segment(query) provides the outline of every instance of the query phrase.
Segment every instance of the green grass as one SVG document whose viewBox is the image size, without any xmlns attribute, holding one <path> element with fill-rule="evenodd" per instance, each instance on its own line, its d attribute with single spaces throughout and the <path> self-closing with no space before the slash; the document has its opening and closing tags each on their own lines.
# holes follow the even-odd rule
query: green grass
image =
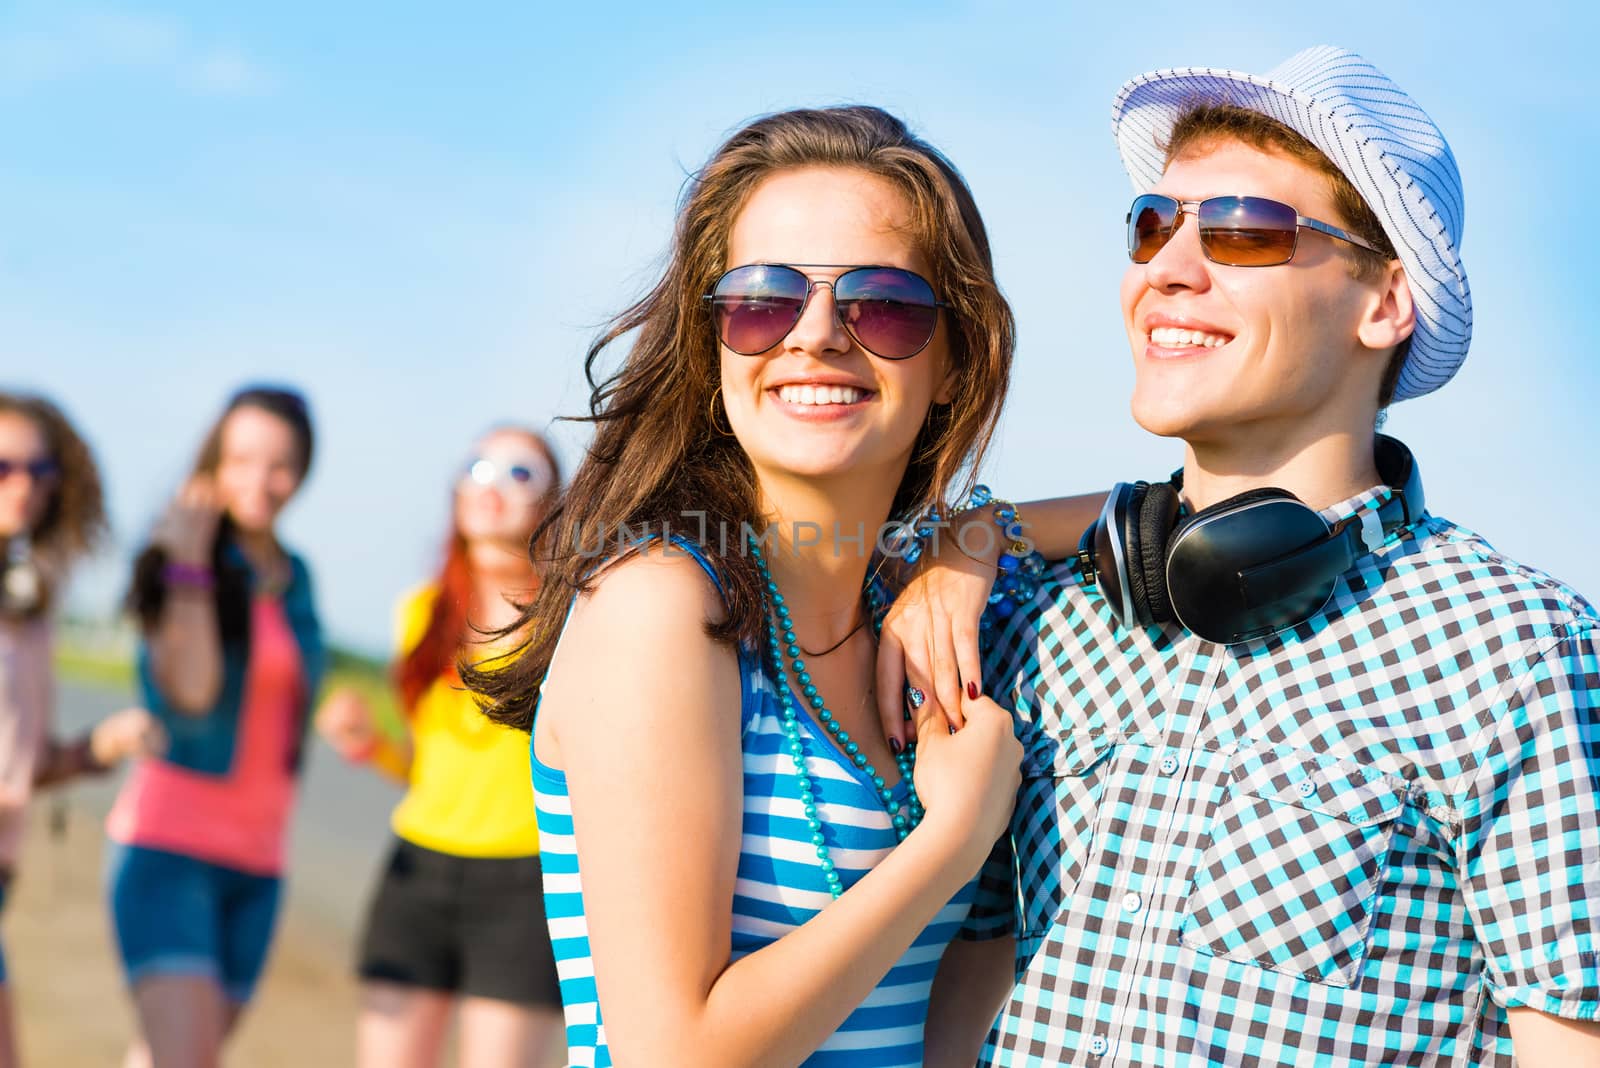
<svg viewBox="0 0 1600 1068">
<path fill-rule="evenodd" d="M 357 692 L 368 702 L 382 730 L 394 738 L 404 737 L 403 719 L 385 662 L 333 645 L 329 650 L 329 666 L 324 682 L 324 693 L 341 686 L 348 686 Z M 56 670 L 62 679 L 100 689 L 131 693 L 137 689 L 135 668 L 131 657 L 119 652 L 80 647 L 64 641 L 57 645 L 55 655 Z"/>
<path fill-rule="evenodd" d="M 55 667 L 59 676 L 73 682 L 108 690 L 133 691 L 136 686 L 135 673 L 132 660 L 124 656 L 58 644 L 55 650 Z"/>
<path fill-rule="evenodd" d="M 392 738 L 403 738 L 407 732 L 387 663 L 337 646 L 330 646 L 327 676 L 324 685 L 324 693 L 341 686 L 347 686 L 359 693 L 366 701 L 372 710 L 380 728 Z"/>
</svg>

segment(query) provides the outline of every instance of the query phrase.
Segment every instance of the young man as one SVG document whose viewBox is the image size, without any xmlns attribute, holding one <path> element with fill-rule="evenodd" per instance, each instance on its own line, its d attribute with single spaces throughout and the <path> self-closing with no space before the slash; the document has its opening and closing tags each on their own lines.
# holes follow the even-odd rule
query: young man
<svg viewBox="0 0 1600 1068">
<path fill-rule="evenodd" d="M 1150 73 L 1125 85 L 1114 106 L 1116 138 L 1136 187 L 1121 305 L 1138 372 L 1132 410 L 1143 428 L 1186 442 L 1178 484 L 1118 488 L 1079 558 L 1053 570 L 1035 602 L 997 631 L 986 675 L 996 700 L 1014 702 L 1025 751 L 1023 783 L 992 906 L 972 921 L 972 937 L 1014 936 L 1016 979 L 982 1053 L 985 1065 L 1235 1065 L 1600 1064 L 1600 618 L 1578 594 L 1422 508 L 1421 479 L 1402 445 L 1373 435 L 1382 408 L 1443 386 L 1465 357 L 1471 304 L 1458 250 L 1463 200 L 1454 158 L 1433 122 L 1388 78 L 1350 52 L 1314 47 L 1264 77 L 1196 68 Z"/>
</svg>

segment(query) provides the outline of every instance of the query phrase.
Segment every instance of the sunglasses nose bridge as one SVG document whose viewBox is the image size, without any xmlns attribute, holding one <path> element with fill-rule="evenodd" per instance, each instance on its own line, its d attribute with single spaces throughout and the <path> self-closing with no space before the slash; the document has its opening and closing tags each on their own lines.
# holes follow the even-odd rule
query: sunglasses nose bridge
<svg viewBox="0 0 1600 1068">
<path fill-rule="evenodd" d="M 836 279 L 813 279 L 807 278 L 807 285 L 806 304 L 809 304 L 812 297 L 819 288 L 827 288 L 830 297 L 837 305 L 837 296 L 835 287 Z M 805 304 L 801 310 L 803 315 L 805 309 Z"/>
<path fill-rule="evenodd" d="M 1148 266 L 1164 253 L 1173 242 L 1179 239 L 1185 215 L 1196 215 L 1197 232 L 1200 202 L 1182 201 L 1173 197 L 1155 194 L 1149 194 L 1136 200 L 1128 218 L 1130 254 L 1136 264 Z M 1149 230 L 1151 240 L 1135 233 L 1135 227 L 1143 225 L 1144 213 L 1157 210 L 1156 225 Z M 1147 253 L 1148 258 L 1142 260 L 1132 255 L 1135 244 L 1143 244 L 1147 241 L 1154 248 Z M 1170 211 L 1170 221 L 1162 222 L 1160 215 Z M 1139 222 L 1135 222 L 1135 211 L 1139 211 Z M 1141 202 L 1145 202 L 1148 206 L 1140 210 Z"/>
<path fill-rule="evenodd" d="M 27 482 L 30 487 L 39 485 L 51 480 L 54 471 L 42 471 L 36 470 L 26 463 L 18 464 L 6 463 L 0 466 L 0 483 L 8 482 L 14 479 Z"/>
<path fill-rule="evenodd" d="M 1164 290 L 1175 288 L 1193 289 L 1205 285 L 1199 275 L 1204 273 L 1202 265 L 1208 261 L 1214 262 L 1203 238 L 1200 222 L 1200 202 L 1172 200 L 1176 206 L 1171 224 L 1161 245 L 1145 263 L 1147 283 L 1153 288 Z M 1184 223 L 1187 215 L 1195 216 L 1194 225 L 1185 228 Z M 1192 247 L 1186 243 L 1193 241 Z"/>
<path fill-rule="evenodd" d="M 1198 236 L 1200 232 L 1200 226 L 1201 202 L 1193 202 L 1177 201 L 1177 206 L 1171 228 L 1169 232 L 1169 242 L 1177 237 L 1183 227 L 1187 216 L 1193 216 L 1195 221 L 1193 229 Z"/>
<path fill-rule="evenodd" d="M 1205 232 L 1201 222 L 1201 207 L 1203 202 L 1180 202 L 1174 220 L 1172 231 L 1167 242 L 1168 246 L 1183 239 L 1182 232 L 1186 217 L 1193 216 L 1193 225 L 1189 228 L 1193 235 L 1196 247 L 1207 261 L 1216 262 L 1207 243 Z"/>
<path fill-rule="evenodd" d="M 833 306 L 828 314 L 828 318 L 831 328 L 830 333 L 837 337 L 837 332 L 841 331 L 854 340 L 845 319 L 844 313 L 837 299 L 835 284 L 838 279 L 813 279 L 808 277 L 806 292 L 786 339 L 799 330 L 806 321 L 806 317 L 814 296 L 819 289 L 827 288 L 829 299 Z"/>
</svg>

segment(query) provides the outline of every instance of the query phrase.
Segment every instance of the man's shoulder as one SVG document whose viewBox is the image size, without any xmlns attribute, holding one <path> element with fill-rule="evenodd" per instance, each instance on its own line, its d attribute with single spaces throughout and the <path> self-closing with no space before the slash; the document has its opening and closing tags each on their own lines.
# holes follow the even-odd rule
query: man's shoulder
<svg viewBox="0 0 1600 1068">
<path fill-rule="evenodd" d="M 1469 655 L 1475 661 L 1494 662 L 1514 671 L 1565 635 L 1600 632 L 1600 612 L 1572 586 L 1500 552 L 1477 532 L 1430 513 L 1412 532 L 1365 560 L 1351 574 L 1349 585 L 1327 609 L 1337 617 L 1330 628 L 1317 628 L 1303 640 L 1326 640 L 1342 648 L 1348 633 L 1402 629 L 1445 658 Z M 1100 591 L 1087 583 L 1076 557 L 1053 564 L 1040 579 L 1034 597 L 993 628 L 989 636 L 989 667 L 1005 675 L 1051 673 L 1069 659 L 1159 659 L 1161 635 L 1154 629 L 1121 627 Z"/>
<path fill-rule="evenodd" d="M 1498 620 L 1513 624 L 1524 638 L 1532 641 L 1600 628 L 1600 614 L 1589 600 L 1570 585 L 1540 569 L 1510 557 L 1495 548 L 1482 534 L 1446 519 L 1428 513 L 1411 538 L 1402 541 L 1390 558 L 1394 562 L 1398 596 L 1428 601 L 1431 609 L 1483 624 Z"/>
</svg>

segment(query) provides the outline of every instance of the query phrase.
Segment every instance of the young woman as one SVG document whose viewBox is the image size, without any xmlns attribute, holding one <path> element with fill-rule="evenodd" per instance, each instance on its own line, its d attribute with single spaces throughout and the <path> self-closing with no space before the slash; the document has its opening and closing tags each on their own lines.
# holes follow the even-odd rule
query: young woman
<svg viewBox="0 0 1600 1068">
<path fill-rule="evenodd" d="M 751 123 L 726 142 L 687 186 L 665 275 L 591 349 L 589 365 L 618 337 L 632 340 L 620 370 L 593 391 L 594 444 L 561 505 L 541 529 L 533 555 L 548 562 L 545 584 L 524 620 L 528 644 L 513 668 L 471 675 L 503 721 L 529 730 L 550 919 L 573 1064 L 921 1065 L 939 1046 L 926 1006 L 940 959 L 971 905 L 974 873 L 1007 822 L 1020 759 L 1007 716 L 970 684 L 959 733 L 924 731 L 917 753 L 891 751 L 877 726 L 873 698 L 874 612 L 885 600 L 873 546 L 885 522 L 929 506 L 984 449 L 1000 408 L 1013 347 L 1013 318 L 994 281 L 986 234 L 967 187 L 945 157 L 874 107 L 783 112 Z"/>
<path fill-rule="evenodd" d="M 53 660 L 51 645 L 51 609 L 73 563 L 96 544 L 105 528 L 100 479 L 89 448 L 56 406 L 41 398 L 0 391 L 0 909 L 19 860 L 28 803 L 33 789 L 86 774 L 103 772 L 124 758 L 160 752 L 165 742 L 161 728 L 144 709 L 132 708 L 113 714 L 76 741 L 62 742 L 52 736 Z M 0 953 L 0 1068 L 15 1066 L 17 1055 L 4 957 Z"/>
<path fill-rule="evenodd" d="M 135 566 L 130 602 L 143 631 L 137 664 L 144 699 L 172 736 L 168 754 L 136 764 L 108 817 L 110 901 L 117 938 L 144 1040 L 130 1052 L 130 1064 L 214 1066 L 226 1035 L 249 999 L 264 962 L 276 915 L 294 785 L 324 657 L 308 570 L 277 538 L 276 521 L 305 478 L 313 456 L 313 428 L 302 396 L 284 389 L 248 388 L 234 395 L 204 440 L 192 472 Z"/>
<path fill-rule="evenodd" d="M 431 1068 L 439 1063 L 452 1009 L 460 1011 L 457 1044 L 463 1068 L 545 1068 L 561 1045 L 560 995 L 542 904 L 538 827 L 527 797 L 529 765 L 526 737 L 486 720 L 456 674 L 456 661 L 492 655 L 483 636 L 511 625 L 540 582 L 526 548 L 559 485 L 559 470 L 547 442 L 530 430 L 502 427 L 477 440 L 453 487 L 452 526 L 440 575 L 400 603 L 395 676 L 408 731 L 404 742 L 385 737 L 364 700 L 349 690 L 330 695 L 318 714 L 318 727 L 347 761 L 366 763 L 407 785 L 406 795 L 393 814 L 394 847 L 370 908 L 359 958 L 364 1000 L 358 1031 L 359 1064 L 373 1068 Z"/>
</svg>

